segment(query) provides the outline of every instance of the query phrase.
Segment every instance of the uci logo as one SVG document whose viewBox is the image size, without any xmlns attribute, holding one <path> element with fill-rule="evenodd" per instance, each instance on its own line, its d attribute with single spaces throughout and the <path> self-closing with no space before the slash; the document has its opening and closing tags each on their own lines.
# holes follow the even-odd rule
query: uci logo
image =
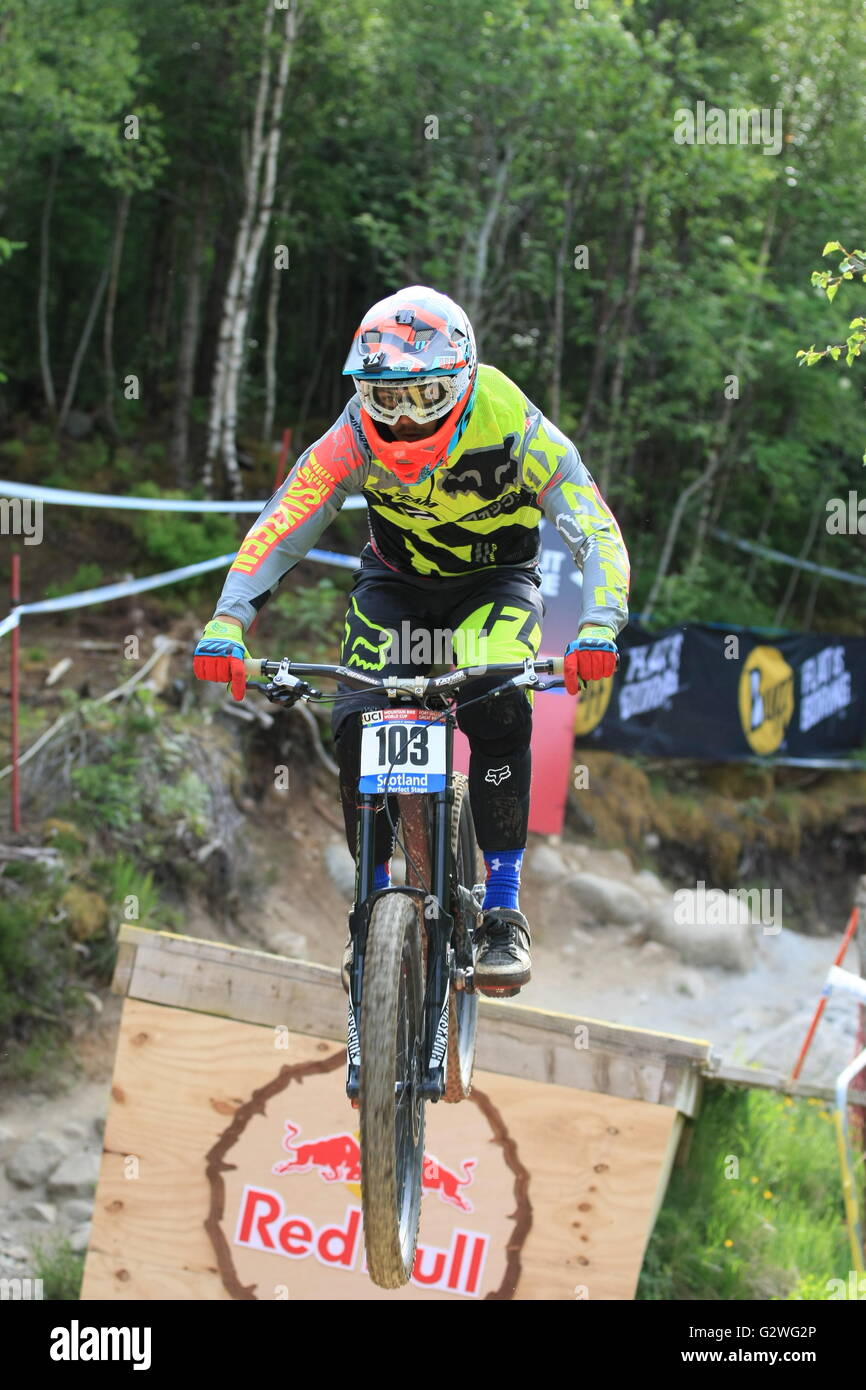
<svg viewBox="0 0 866 1390">
<path fill-rule="evenodd" d="M 776 750 L 782 742 L 794 710 L 794 672 L 777 648 L 759 645 L 750 652 L 740 677 L 738 696 L 740 719 L 745 736 L 751 748 L 759 754 L 767 754 Z"/>
</svg>

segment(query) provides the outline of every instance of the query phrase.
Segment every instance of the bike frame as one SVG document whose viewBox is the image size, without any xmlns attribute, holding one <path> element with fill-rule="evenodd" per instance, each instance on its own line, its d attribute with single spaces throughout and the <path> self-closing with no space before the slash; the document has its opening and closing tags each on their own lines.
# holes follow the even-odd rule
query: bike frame
<svg viewBox="0 0 866 1390">
<path fill-rule="evenodd" d="M 431 846 L 429 895 L 422 888 L 398 885 L 373 891 L 375 816 L 382 813 L 383 794 L 359 792 L 356 864 L 355 905 L 348 921 L 353 941 L 353 962 L 350 980 L 349 1023 L 350 1046 L 346 1089 L 350 1099 L 358 1099 L 360 1088 L 360 1066 L 352 1060 L 352 1040 L 357 1038 L 357 1025 L 362 1003 L 367 931 L 372 907 L 378 898 L 394 891 L 411 897 L 416 902 L 427 940 L 427 966 L 423 1010 L 424 1020 L 422 1097 L 438 1102 L 445 1089 L 445 1048 L 447 1041 L 449 996 L 448 948 L 454 928 L 454 917 L 447 911 L 454 868 L 451 839 L 453 744 L 456 716 L 448 709 L 441 716 L 446 732 L 446 769 L 444 790 L 422 794 L 430 811 Z M 400 703 L 412 708 L 411 698 Z"/>
<path fill-rule="evenodd" d="M 439 677 L 370 677 L 344 666 L 276 662 L 249 658 L 244 662 L 248 678 L 270 677 L 268 686 L 259 686 L 273 702 L 291 705 L 298 700 L 321 697 L 307 682 L 307 677 L 328 676 L 355 690 L 388 694 L 389 704 L 432 711 L 425 701 L 434 698 L 446 733 L 446 769 L 444 790 L 418 794 L 432 812 L 428 827 L 431 840 L 429 893 L 419 886 L 396 886 L 374 891 L 375 816 L 382 813 L 385 796 L 396 793 L 358 793 L 355 900 L 348 922 L 353 943 L 348 1014 L 347 1096 L 356 1103 L 360 1096 L 360 1050 L 358 1028 L 364 988 L 364 968 L 369 920 L 374 903 L 386 893 L 400 892 L 416 901 L 427 940 L 427 963 L 423 1009 L 423 1077 L 420 1089 L 422 1098 L 438 1101 L 444 1093 L 450 998 L 449 950 L 456 920 L 447 907 L 452 900 L 460 914 L 466 913 L 467 927 L 473 925 L 470 904 L 463 901 L 459 891 L 450 892 L 456 874 L 451 845 L 451 813 L 453 802 L 453 742 L 457 719 L 450 701 L 459 685 L 465 688 L 478 678 L 493 675 L 512 678 L 478 698 L 495 698 L 511 687 L 547 690 L 536 683 L 538 673 L 560 675 L 564 666 L 561 658 L 462 668 Z M 462 973 L 462 987 L 472 992 L 473 961 L 458 954 L 457 967 Z M 472 941 L 469 929 L 462 939 Z"/>
</svg>

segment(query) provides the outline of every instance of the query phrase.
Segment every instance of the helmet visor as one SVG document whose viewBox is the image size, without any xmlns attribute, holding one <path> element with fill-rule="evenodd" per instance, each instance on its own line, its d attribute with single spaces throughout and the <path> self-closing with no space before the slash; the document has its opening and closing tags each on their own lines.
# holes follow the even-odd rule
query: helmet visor
<svg viewBox="0 0 866 1390">
<path fill-rule="evenodd" d="M 361 405 L 375 421 L 389 425 L 393 424 L 403 415 L 420 424 L 429 423 L 447 414 L 455 405 L 459 392 L 459 376 L 428 376 L 412 380 L 394 381 L 373 381 L 358 377 L 354 378 L 360 397 Z"/>
</svg>

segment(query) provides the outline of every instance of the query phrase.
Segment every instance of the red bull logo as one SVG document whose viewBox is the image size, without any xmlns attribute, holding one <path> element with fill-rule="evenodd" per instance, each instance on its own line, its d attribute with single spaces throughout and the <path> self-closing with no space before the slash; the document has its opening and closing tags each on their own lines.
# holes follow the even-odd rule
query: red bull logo
<svg viewBox="0 0 866 1390">
<path fill-rule="evenodd" d="M 318 1171 L 323 1181 L 359 1184 L 361 1179 L 359 1142 L 355 1134 L 344 1132 L 324 1136 L 299 1144 L 294 1143 L 302 1130 L 287 1119 L 282 1146 L 292 1157 L 275 1165 L 272 1170 L 275 1175 Z M 473 1210 L 472 1202 L 461 1194 L 460 1189 L 469 1185 L 473 1180 L 477 1159 L 469 1158 L 461 1162 L 462 1175 L 442 1164 L 434 1155 L 425 1153 L 423 1158 L 422 1179 L 422 1193 L 436 1192 L 441 1200 L 467 1214 Z"/>
<path fill-rule="evenodd" d="M 459 1189 L 471 1183 L 473 1179 L 473 1171 L 478 1160 L 466 1159 L 461 1162 L 463 1177 L 441 1164 L 434 1156 L 425 1153 L 422 1172 L 422 1188 L 424 1193 L 436 1191 L 442 1201 L 451 1205 L 464 1212 L 471 1212 L 473 1208 L 471 1201 L 461 1195 Z"/>
<path fill-rule="evenodd" d="M 234 1245 L 267 1252 L 297 1260 L 313 1257 L 322 1265 L 345 1271 L 368 1272 L 363 1251 L 362 1212 L 358 1206 L 346 1207 L 342 1224 L 317 1226 L 307 1216 L 286 1212 L 280 1195 L 265 1188 L 247 1184 L 244 1189 L 234 1239 Z M 448 1249 L 418 1244 L 411 1282 L 417 1286 L 472 1297 L 478 1296 L 490 1239 L 490 1235 L 454 1229 Z"/>
<path fill-rule="evenodd" d="M 360 1183 L 360 1146 L 354 1134 L 344 1133 L 324 1136 L 296 1146 L 292 1143 L 301 1130 L 290 1121 L 286 1121 L 283 1147 L 292 1157 L 287 1161 L 274 1165 L 272 1172 L 278 1175 L 289 1173 L 304 1173 L 317 1170 L 325 1182 Z"/>
</svg>

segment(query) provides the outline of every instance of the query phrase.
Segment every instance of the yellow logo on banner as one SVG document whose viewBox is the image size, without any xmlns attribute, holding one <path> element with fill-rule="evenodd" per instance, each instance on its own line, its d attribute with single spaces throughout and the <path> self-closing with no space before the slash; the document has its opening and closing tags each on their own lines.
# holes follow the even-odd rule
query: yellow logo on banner
<svg viewBox="0 0 866 1390">
<path fill-rule="evenodd" d="M 794 673 L 778 649 L 767 646 L 758 646 L 751 651 L 745 663 L 739 682 L 738 700 L 741 722 L 747 740 L 752 749 L 759 754 L 768 754 L 777 749 L 782 741 L 794 710 Z"/>
<path fill-rule="evenodd" d="M 589 682 L 587 689 L 580 694 L 576 712 L 574 730 L 576 736 L 587 735 L 602 719 L 610 702 L 613 686 L 613 676 L 601 680 Z"/>
</svg>

